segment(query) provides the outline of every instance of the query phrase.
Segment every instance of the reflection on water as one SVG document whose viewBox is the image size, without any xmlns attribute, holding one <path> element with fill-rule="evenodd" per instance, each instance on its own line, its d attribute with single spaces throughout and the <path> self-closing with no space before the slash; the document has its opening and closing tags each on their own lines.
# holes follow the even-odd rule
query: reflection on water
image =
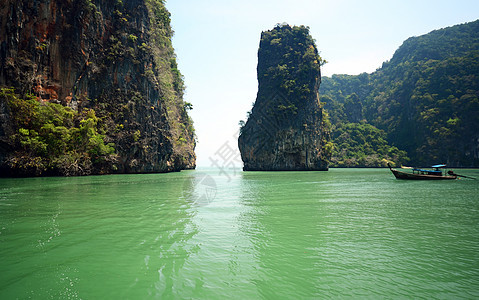
<svg viewBox="0 0 479 300">
<path fill-rule="evenodd" d="M 395 180 L 387 169 L 333 170 L 326 172 L 244 172 L 237 176 L 225 177 L 215 169 L 166 174 L 61 178 L 0 179 L 0 299 L 31 298 L 92 298 L 96 299 L 191 298 L 221 299 L 228 297 L 245 299 L 270 298 L 479 298 L 479 198 L 479 186 L 476 181 L 432 182 L 408 182 Z M 478 176 L 478 170 L 465 170 L 466 175 Z"/>
<path fill-rule="evenodd" d="M 308 186 L 315 177 L 324 178 L 324 173 L 311 172 L 307 177 L 302 177 L 303 174 L 279 173 L 273 173 L 265 178 L 264 174 L 247 173 L 243 175 L 242 203 L 249 208 L 242 220 L 242 229 L 251 241 L 258 270 L 254 283 L 260 295 L 265 298 L 273 298 L 279 294 L 286 298 L 320 297 L 318 285 L 321 278 L 317 276 L 319 271 L 318 264 L 320 256 L 318 252 L 322 242 L 321 237 L 322 221 L 321 214 L 316 208 L 317 198 L 307 192 Z M 278 279 L 273 281 L 269 280 L 272 276 Z"/>
<path fill-rule="evenodd" d="M 195 204 L 200 206 L 209 205 L 215 199 L 217 191 L 216 181 L 212 176 L 206 173 L 198 172 L 191 172 L 191 174 L 185 178 L 183 188 L 183 198 Z"/>
</svg>

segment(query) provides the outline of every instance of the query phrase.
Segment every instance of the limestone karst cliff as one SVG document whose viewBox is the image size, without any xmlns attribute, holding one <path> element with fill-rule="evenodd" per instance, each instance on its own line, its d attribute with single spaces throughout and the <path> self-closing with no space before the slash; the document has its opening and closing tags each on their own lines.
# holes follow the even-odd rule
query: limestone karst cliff
<svg viewBox="0 0 479 300">
<path fill-rule="evenodd" d="M 328 122 L 319 101 L 318 91 L 321 80 L 320 67 L 322 62 L 315 44 L 309 33 L 309 28 L 304 26 L 291 26 L 283 24 L 277 25 L 274 29 L 262 33 L 258 55 L 257 75 L 259 84 L 257 98 L 247 121 L 241 129 L 238 143 L 244 165 L 244 170 L 271 170 L 275 171 L 286 170 L 327 170 L 331 149 Z"/>
<path fill-rule="evenodd" d="M 427 166 L 434 162 L 440 162 L 452 167 L 479 168 L 479 20 L 432 31 L 424 35 L 409 38 L 397 49 L 392 57 L 373 73 L 364 73 L 357 75 L 335 75 L 323 79 L 320 90 L 321 99 L 330 115 L 334 128 L 332 135 L 335 145 L 332 158 L 333 165 L 343 167 L 386 166 L 388 160 L 400 165 Z M 374 131 L 383 137 L 379 139 L 371 140 Z M 360 123 L 356 117 L 350 118 L 355 115 L 361 118 Z M 361 136 L 367 137 L 366 141 Z"/>
<path fill-rule="evenodd" d="M 183 80 L 177 66 L 171 39 L 173 32 L 170 26 L 170 16 L 162 0 L 44 0 L 38 1 L 16 0 L 2 0 L 0 7 L 0 86 L 4 88 L 0 96 L 0 174 L 5 175 L 79 175 L 114 173 L 135 173 L 176 171 L 195 167 L 195 135 L 193 125 L 187 111 L 192 105 L 183 101 Z"/>
</svg>

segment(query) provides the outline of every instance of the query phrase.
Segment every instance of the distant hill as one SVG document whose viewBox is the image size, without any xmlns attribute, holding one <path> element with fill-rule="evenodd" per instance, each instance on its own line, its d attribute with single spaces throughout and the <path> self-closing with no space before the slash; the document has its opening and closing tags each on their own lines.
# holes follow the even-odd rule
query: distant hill
<svg viewBox="0 0 479 300">
<path fill-rule="evenodd" d="M 319 91 L 333 125 L 332 134 L 336 147 L 333 153 L 333 161 L 345 162 L 354 157 L 358 152 L 352 151 L 349 155 L 345 144 L 340 150 L 335 137 L 339 136 L 335 130 L 355 127 L 347 124 L 367 124 L 375 127 L 384 133 L 385 142 L 390 146 L 406 151 L 411 165 L 427 165 L 433 163 L 445 163 L 450 166 L 463 167 L 479 167 L 479 20 L 434 31 L 425 35 L 409 38 L 397 50 L 390 61 L 383 63 L 381 68 L 370 74 L 364 73 L 356 76 L 348 75 L 334 75 L 330 78 L 324 76 Z M 396 163 L 404 163 L 408 160 L 401 156 L 396 158 Z M 391 159 L 386 155 L 377 153 L 380 158 Z M 352 166 L 347 163 L 339 163 L 338 166 Z"/>
</svg>

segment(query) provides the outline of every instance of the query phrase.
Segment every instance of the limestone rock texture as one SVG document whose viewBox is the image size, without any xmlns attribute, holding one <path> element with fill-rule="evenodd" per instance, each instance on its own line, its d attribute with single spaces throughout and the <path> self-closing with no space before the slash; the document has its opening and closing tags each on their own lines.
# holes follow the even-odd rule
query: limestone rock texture
<svg viewBox="0 0 479 300">
<path fill-rule="evenodd" d="M 173 31 L 170 25 L 170 15 L 161 0 L 3 0 L 0 6 L 0 87 L 14 88 L 19 97 L 34 96 L 39 103 L 55 103 L 67 107 L 80 114 L 87 109 L 94 111 L 98 120 L 98 127 L 105 142 L 114 145 L 115 153 L 97 164 L 94 159 L 86 164 L 88 168 L 80 168 L 68 175 L 81 175 L 115 173 L 143 173 L 176 171 L 195 168 L 196 158 L 194 151 L 196 139 L 192 121 L 187 112 L 191 105 L 183 101 L 184 84 L 182 76 L 177 67 L 175 54 L 171 42 Z M 19 133 L 9 113 L 8 103 L 4 100 L 0 105 L 1 110 L 0 151 L 0 170 L 3 174 L 36 175 L 64 175 L 48 155 L 32 154 L 17 145 L 6 133 Z M 19 157 L 36 159 L 39 163 L 33 174 L 28 170 L 19 171 L 12 161 Z"/>
<path fill-rule="evenodd" d="M 321 80 L 320 66 L 323 62 L 319 54 L 314 41 L 309 33 L 309 28 L 304 26 L 290 26 L 282 23 L 271 30 L 262 33 L 258 54 L 257 74 L 258 78 L 258 91 L 256 100 L 246 122 L 241 128 L 238 143 L 245 171 L 285 171 L 328 170 L 328 163 L 331 153 L 330 133 L 329 122 L 319 100 L 318 91 Z"/>
</svg>

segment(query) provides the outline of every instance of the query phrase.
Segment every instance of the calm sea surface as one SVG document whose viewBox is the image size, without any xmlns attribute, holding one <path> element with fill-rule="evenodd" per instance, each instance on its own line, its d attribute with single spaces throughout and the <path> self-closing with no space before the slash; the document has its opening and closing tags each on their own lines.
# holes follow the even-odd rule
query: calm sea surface
<svg viewBox="0 0 479 300">
<path fill-rule="evenodd" d="M 479 181 L 462 179 L 450 182 L 404 181 L 396 180 L 388 169 L 332 169 L 327 172 L 243 172 L 223 174 L 213 169 L 168 174 L 122 175 L 63 178 L 0 179 L 0 299 L 67 299 L 171 299 L 311 299 L 350 298 L 479 299 Z M 455 170 L 460 174 L 479 177 L 479 170 Z"/>
</svg>

